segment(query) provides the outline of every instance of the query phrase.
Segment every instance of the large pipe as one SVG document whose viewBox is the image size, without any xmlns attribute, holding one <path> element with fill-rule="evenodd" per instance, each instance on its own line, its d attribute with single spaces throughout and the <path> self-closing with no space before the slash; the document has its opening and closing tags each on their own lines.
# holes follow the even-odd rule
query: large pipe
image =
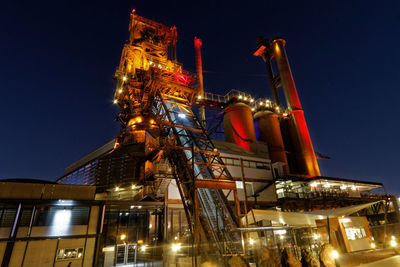
<svg viewBox="0 0 400 267">
<path fill-rule="evenodd" d="M 199 86 L 200 91 L 199 94 L 202 99 L 204 98 L 204 94 L 203 77 L 202 67 L 201 50 L 202 42 L 200 38 L 195 37 L 194 39 L 194 43 L 196 56 L 196 62 L 198 78 Z M 203 105 L 202 104 L 199 108 L 200 118 L 201 122 L 205 127 L 205 110 Z"/>
<path fill-rule="evenodd" d="M 292 74 L 285 50 L 285 40 L 281 38 L 276 38 L 271 43 L 271 47 L 276 60 L 276 62 L 287 105 L 293 119 L 300 145 L 300 152 L 304 161 L 305 167 L 305 174 L 312 176 L 320 176 L 320 172 L 311 140 L 300 101 L 298 96 L 297 91 Z"/>
</svg>

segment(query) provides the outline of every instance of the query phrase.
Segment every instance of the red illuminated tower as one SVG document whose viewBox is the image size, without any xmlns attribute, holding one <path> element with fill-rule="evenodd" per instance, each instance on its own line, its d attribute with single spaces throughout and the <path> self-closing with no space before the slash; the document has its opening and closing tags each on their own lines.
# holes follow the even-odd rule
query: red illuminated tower
<svg viewBox="0 0 400 267">
<path fill-rule="evenodd" d="M 261 57 L 265 60 L 274 99 L 276 103 L 280 103 L 277 90 L 281 86 L 285 95 L 288 117 L 286 122 L 281 123 L 281 127 L 285 129 L 287 133 L 285 148 L 290 152 L 287 155 L 291 174 L 301 174 L 313 177 L 320 176 L 319 168 L 309 133 L 300 101 L 285 50 L 285 40 L 281 38 L 275 38 L 270 42 L 262 38 L 258 38 L 258 50 L 253 54 Z M 275 59 L 277 74 L 275 75 L 271 64 L 273 59 Z"/>
</svg>

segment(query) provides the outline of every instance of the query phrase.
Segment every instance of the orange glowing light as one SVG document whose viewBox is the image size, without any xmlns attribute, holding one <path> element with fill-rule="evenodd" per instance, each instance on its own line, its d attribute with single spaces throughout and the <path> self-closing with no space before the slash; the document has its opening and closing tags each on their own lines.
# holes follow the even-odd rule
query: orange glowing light
<svg viewBox="0 0 400 267">
<path fill-rule="evenodd" d="M 142 118 L 141 117 L 137 117 L 136 120 L 136 122 L 141 123 L 142 122 Z"/>
</svg>

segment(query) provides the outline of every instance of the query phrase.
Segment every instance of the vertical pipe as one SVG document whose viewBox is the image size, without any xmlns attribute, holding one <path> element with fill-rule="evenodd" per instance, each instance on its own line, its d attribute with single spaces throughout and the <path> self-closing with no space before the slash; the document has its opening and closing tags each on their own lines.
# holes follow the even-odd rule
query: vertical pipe
<svg viewBox="0 0 400 267">
<path fill-rule="evenodd" d="M 196 63 L 198 78 L 200 92 L 199 93 L 199 94 L 203 100 L 204 98 L 204 93 L 203 76 L 202 65 L 201 52 L 202 40 L 196 37 L 194 38 L 194 42 L 196 57 Z M 202 104 L 199 108 L 200 118 L 202 125 L 205 126 L 205 110 L 203 105 Z"/>
<path fill-rule="evenodd" d="M 275 57 L 277 65 L 287 104 L 287 106 L 291 113 L 293 119 L 300 145 L 300 152 L 304 161 L 304 171 L 306 175 L 315 176 L 320 176 L 320 170 L 317 162 L 309 133 L 302 108 L 289 64 L 285 50 L 285 39 L 277 38 L 271 42 L 271 47 Z"/>
</svg>

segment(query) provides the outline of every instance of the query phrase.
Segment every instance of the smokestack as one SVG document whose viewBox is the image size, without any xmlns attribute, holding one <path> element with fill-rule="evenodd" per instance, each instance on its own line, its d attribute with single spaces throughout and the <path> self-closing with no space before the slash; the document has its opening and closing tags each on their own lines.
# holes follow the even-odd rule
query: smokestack
<svg viewBox="0 0 400 267">
<path fill-rule="evenodd" d="M 277 38 L 271 41 L 271 49 L 275 57 L 277 66 L 287 105 L 294 122 L 294 126 L 300 143 L 300 152 L 304 161 L 306 174 L 312 176 L 320 176 L 320 170 L 317 162 L 309 133 L 302 108 L 292 74 L 285 50 L 285 40 L 281 38 Z"/>
<path fill-rule="evenodd" d="M 196 62 L 198 78 L 200 90 L 199 94 L 202 99 L 204 98 L 204 94 L 203 77 L 202 67 L 201 50 L 202 42 L 200 38 L 195 37 L 194 40 L 195 51 L 196 57 Z M 204 106 L 200 106 L 199 108 L 200 118 L 202 124 L 205 128 L 205 111 Z"/>
</svg>

